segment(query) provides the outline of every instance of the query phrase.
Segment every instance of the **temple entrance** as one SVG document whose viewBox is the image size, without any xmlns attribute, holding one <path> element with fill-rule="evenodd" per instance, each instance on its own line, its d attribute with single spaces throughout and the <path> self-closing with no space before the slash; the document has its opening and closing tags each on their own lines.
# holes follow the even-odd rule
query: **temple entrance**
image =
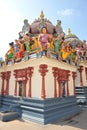
<svg viewBox="0 0 87 130">
<path fill-rule="evenodd" d="M 23 98 L 24 94 L 24 86 L 23 81 L 20 81 L 18 82 L 19 86 L 19 96 L 22 96 Z"/>
</svg>

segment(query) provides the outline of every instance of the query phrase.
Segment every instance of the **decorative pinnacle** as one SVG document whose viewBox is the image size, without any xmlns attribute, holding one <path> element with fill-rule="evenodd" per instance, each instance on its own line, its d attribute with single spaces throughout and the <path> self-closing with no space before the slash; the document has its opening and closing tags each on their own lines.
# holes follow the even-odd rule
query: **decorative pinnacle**
<svg viewBox="0 0 87 130">
<path fill-rule="evenodd" d="M 44 14 L 42 10 L 41 12 L 40 17 L 42 20 L 44 18 Z"/>
<path fill-rule="evenodd" d="M 71 30 L 72 29 L 68 28 L 68 34 L 71 34 Z"/>
</svg>

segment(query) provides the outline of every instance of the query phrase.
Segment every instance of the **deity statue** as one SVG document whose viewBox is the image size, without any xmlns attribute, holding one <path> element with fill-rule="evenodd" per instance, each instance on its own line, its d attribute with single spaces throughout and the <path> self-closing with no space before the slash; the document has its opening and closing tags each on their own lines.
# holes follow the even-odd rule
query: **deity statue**
<svg viewBox="0 0 87 130">
<path fill-rule="evenodd" d="M 63 31 L 63 30 L 61 26 L 61 21 L 59 20 L 57 20 L 57 24 L 55 28 L 56 33 L 59 35 L 64 32 Z"/>
<path fill-rule="evenodd" d="M 7 65 L 8 63 L 8 61 L 12 60 L 13 57 L 14 59 L 14 42 L 10 42 L 12 43 L 9 43 L 9 47 L 10 47 L 6 54 L 5 55 L 5 59 Z"/>
<path fill-rule="evenodd" d="M 40 17 L 42 20 L 44 18 L 44 14 L 42 10 L 41 12 Z"/>
<path fill-rule="evenodd" d="M 68 28 L 68 35 L 71 34 L 71 30 L 72 29 Z"/>
<path fill-rule="evenodd" d="M 54 42 L 54 53 L 55 51 L 58 55 L 59 43 L 59 38 L 58 34 L 56 34 Z"/>
<path fill-rule="evenodd" d="M 50 58 L 50 49 L 49 36 L 47 33 L 47 28 L 46 27 L 42 27 L 41 30 L 41 32 L 38 38 L 38 45 L 40 49 L 40 51 L 43 51 L 43 49 L 47 50 L 47 57 L 49 55 Z"/>
<path fill-rule="evenodd" d="M 26 49 L 27 52 L 30 52 L 30 42 L 31 38 L 27 35 L 24 35 L 24 42 Z"/>
<path fill-rule="evenodd" d="M 23 37 L 24 35 L 29 33 L 30 31 L 30 26 L 27 19 L 24 20 L 24 26 L 23 24 L 22 30 L 23 31 L 19 32 L 19 37 Z"/>
</svg>

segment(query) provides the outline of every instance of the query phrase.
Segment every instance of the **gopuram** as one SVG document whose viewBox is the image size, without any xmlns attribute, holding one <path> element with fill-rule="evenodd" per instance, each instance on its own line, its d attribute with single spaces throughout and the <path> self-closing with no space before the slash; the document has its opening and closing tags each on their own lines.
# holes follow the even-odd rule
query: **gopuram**
<svg viewBox="0 0 87 130">
<path fill-rule="evenodd" d="M 82 107 L 77 104 L 86 104 L 87 102 L 87 46 L 85 40 L 81 41 L 76 35 L 71 33 L 71 28 L 68 29 L 68 35 L 65 34 L 61 25 L 61 21 L 57 19 L 57 24 L 53 26 L 52 22 L 45 18 L 43 11 L 42 11 L 39 18 L 34 20 L 32 24 L 29 24 L 27 19 L 24 20 L 24 24 L 21 31 L 19 33 L 19 38 L 14 40 L 14 42 L 9 43 L 9 49 L 5 55 L 5 61 L 0 63 L 0 119 L 3 121 L 8 121 L 19 117 L 26 121 L 30 120 L 38 123 L 45 124 L 51 123 L 58 120 L 66 119 L 82 111 Z"/>
</svg>

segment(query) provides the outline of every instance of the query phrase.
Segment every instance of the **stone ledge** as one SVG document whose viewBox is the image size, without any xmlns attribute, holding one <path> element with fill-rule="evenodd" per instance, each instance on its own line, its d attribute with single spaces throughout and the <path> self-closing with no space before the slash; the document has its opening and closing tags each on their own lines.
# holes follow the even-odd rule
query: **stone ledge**
<svg viewBox="0 0 87 130">
<path fill-rule="evenodd" d="M 3 121 L 10 121 L 18 118 L 18 113 L 17 112 L 7 111 L 3 111 L 1 112 L 0 113 L 0 120 Z"/>
</svg>

